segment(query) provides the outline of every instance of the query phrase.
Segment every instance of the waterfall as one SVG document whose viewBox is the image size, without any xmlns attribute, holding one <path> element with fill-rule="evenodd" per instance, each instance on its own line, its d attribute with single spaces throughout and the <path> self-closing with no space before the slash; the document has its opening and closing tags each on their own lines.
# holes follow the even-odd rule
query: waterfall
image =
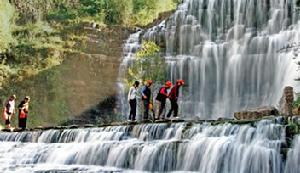
<svg viewBox="0 0 300 173">
<path fill-rule="evenodd" d="M 169 124 L 165 123 L 142 124 L 131 126 L 113 126 L 94 128 L 55 130 L 11 133 L 0 132 L 0 172 L 18 172 L 67 171 L 99 172 L 112 171 L 133 172 L 133 170 L 140 171 L 194 171 L 204 173 L 242 173 L 281 173 L 284 169 L 284 164 L 281 154 L 281 145 L 285 143 L 285 129 L 279 118 L 276 121 L 272 120 L 265 120 L 249 125 L 237 125 L 228 123 L 217 125 L 212 125 L 208 122 L 198 123 L 186 122 Z"/>
<path fill-rule="evenodd" d="M 261 106 L 277 105 L 281 96 L 281 92 L 284 87 L 289 85 L 299 89 L 300 85 L 295 79 L 299 78 L 297 63 L 300 58 L 292 59 L 297 50 L 290 49 L 286 51 L 278 51 L 290 44 L 300 44 L 300 14 L 299 7 L 296 7 L 296 0 L 184 0 L 173 15 L 159 25 L 145 31 L 141 38 L 148 40 L 152 40 L 165 47 L 164 51 L 168 66 L 168 78 L 174 82 L 181 77 L 186 81 L 186 85 L 183 89 L 183 94 L 179 101 L 180 103 L 181 116 L 189 119 L 197 116 L 202 119 L 215 119 L 219 117 L 232 117 L 234 111 Z"/>
<path fill-rule="evenodd" d="M 135 58 L 135 54 L 141 46 L 140 43 L 140 37 L 142 33 L 142 30 L 140 30 L 135 33 L 131 34 L 127 40 L 125 42 L 123 46 L 123 60 L 119 68 L 119 75 L 117 84 L 118 90 L 118 109 L 122 115 L 121 119 L 125 120 L 128 119 L 128 106 L 129 104 L 127 100 L 127 96 L 126 89 L 127 91 L 126 85 L 127 85 L 126 81 L 125 81 L 128 68 L 134 60 Z M 139 101 L 137 105 L 139 108 L 140 104 L 140 100 Z M 138 108 L 137 115 L 141 114 L 140 113 L 139 110 Z M 137 116 L 138 121 L 139 120 L 141 116 Z M 137 99 L 142 99 L 140 98 L 139 98 Z"/>
<path fill-rule="evenodd" d="M 299 173 L 300 169 L 300 140 L 300 136 L 299 136 L 294 139 L 294 141 L 293 148 L 288 151 L 288 156 L 286 166 L 285 173 Z"/>
</svg>

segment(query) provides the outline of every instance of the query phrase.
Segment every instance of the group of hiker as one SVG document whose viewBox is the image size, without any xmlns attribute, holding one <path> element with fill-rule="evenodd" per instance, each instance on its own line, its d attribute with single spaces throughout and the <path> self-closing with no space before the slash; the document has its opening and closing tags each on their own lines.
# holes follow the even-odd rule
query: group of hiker
<svg viewBox="0 0 300 173">
<path fill-rule="evenodd" d="M 143 104 L 144 111 L 143 116 L 143 120 L 147 120 L 150 118 L 149 115 L 149 111 L 152 111 L 154 120 L 160 120 L 169 119 L 173 112 L 173 117 L 177 119 L 178 113 L 178 103 L 177 103 L 179 92 L 180 87 L 184 85 L 184 80 L 180 80 L 182 79 L 176 81 L 175 85 L 172 88 L 172 82 L 168 80 L 163 86 L 161 86 L 155 98 L 156 110 L 156 112 L 153 107 L 152 94 L 151 87 L 154 81 L 150 80 L 146 81 L 146 83 L 142 88 L 141 93 L 141 97 Z M 136 120 L 137 98 L 139 93 L 138 88 L 140 83 L 139 81 L 135 81 L 132 87 L 130 87 L 128 95 L 128 99 L 130 107 L 130 111 L 129 118 L 130 121 L 134 121 Z M 168 112 L 166 118 L 165 115 L 166 103 L 167 99 L 169 99 L 171 104 L 171 108 Z"/>
<path fill-rule="evenodd" d="M 3 113 L 3 118 L 5 121 L 5 127 L 6 129 L 10 129 L 11 127 L 11 122 L 12 116 L 16 114 L 15 109 L 15 107 L 16 95 L 11 95 L 4 104 Z M 25 130 L 26 128 L 26 124 L 29 108 L 30 97 L 28 96 L 26 96 L 20 103 L 18 106 L 18 125 L 20 129 Z"/>
</svg>

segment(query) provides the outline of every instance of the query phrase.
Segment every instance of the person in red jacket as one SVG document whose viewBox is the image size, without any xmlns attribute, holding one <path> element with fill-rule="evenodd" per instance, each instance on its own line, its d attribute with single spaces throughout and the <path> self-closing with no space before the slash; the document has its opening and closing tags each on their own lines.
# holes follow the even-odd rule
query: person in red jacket
<svg viewBox="0 0 300 173">
<path fill-rule="evenodd" d="M 171 90 L 169 94 L 169 98 L 171 103 L 171 108 L 167 115 L 167 117 L 168 119 L 171 115 L 174 110 L 174 116 L 172 117 L 177 117 L 178 113 L 178 106 L 177 99 L 178 101 L 179 90 L 182 85 L 184 85 L 184 81 L 182 80 L 177 80 L 175 85 Z"/>
<path fill-rule="evenodd" d="M 161 119 L 165 119 L 165 116 L 164 111 L 166 103 L 166 99 L 168 98 L 168 92 L 167 90 L 172 87 L 172 82 L 170 81 L 166 81 L 165 86 L 161 87 L 159 90 L 159 92 L 156 97 L 156 103 L 158 107 L 158 115 L 157 113 L 158 117 L 156 118 Z"/>
</svg>

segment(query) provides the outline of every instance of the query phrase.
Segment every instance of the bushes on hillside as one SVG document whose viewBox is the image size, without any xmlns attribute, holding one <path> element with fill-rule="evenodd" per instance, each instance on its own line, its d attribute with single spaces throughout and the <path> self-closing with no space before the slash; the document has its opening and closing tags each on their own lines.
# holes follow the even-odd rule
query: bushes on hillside
<svg viewBox="0 0 300 173">
<path fill-rule="evenodd" d="M 127 81 L 126 81 L 129 87 L 135 80 L 144 81 L 150 79 L 156 82 L 165 80 L 166 74 L 165 62 L 164 58 L 160 56 L 159 51 L 160 53 L 160 49 L 158 45 L 151 41 L 144 41 L 142 44 L 142 48 L 137 52 L 137 56 L 135 60 L 130 66 L 128 69 L 127 77 Z"/>
<path fill-rule="evenodd" d="M 97 19 L 101 19 L 97 22 L 102 22 L 108 25 L 114 24 L 135 25 L 146 25 L 157 17 L 158 13 L 169 10 L 174 9 L 176 4 L 176 0 L 163 0 L 165 1 L 157 0 L 128 0 L 124 1 L 116 0 L 79 0 L 76 8 L 74 10 L 74 6 L 70 7 L 62 2 L 53 9 L 49 11 L 46 17 L 49 20 L 61 21 L 66 20 L 71 20 L 77 18 L 87 17 Z"/>
</svg>

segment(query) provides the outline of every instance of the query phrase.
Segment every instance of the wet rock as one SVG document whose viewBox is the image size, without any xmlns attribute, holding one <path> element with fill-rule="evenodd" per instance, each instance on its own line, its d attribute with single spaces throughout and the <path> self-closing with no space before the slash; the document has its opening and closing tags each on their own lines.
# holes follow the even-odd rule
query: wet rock
<svg viewBox="0 0 300 173">
<path fill-rule="evenodd" d="M 171 122 L 184 122 L 186 120 L 180 119 L 172 119 Z"/>
<path fill-rule="evenodd" d="M 24 130 L 20 128 L 16 128 L 12 130 L 14 131 L 12 132 L 22 132 Z"/>
<path fill-rule="evenodd" d="M 11 129 L 4 129 L 0 130 L 3 132 L 11 132 Z"/>
<path fill-rule="evenodd" d="M 300 106 L 296 107 L 298 108 L 293 108 L 292 113 L 294 115 L 300 115 Z"/>
<path fill-rule="evenodd" d="M 32 129 L 33 130 L 35 131 L 36 130 L 47 130 L 54 129 L 54 127 L 52 126 L 38 126 Z"/>
<path fill-rule="evenodd" d="M 92 124 L 91 124 L 86 124 L 82 127 L 87 128 L 91 128 L 96 126 Z"/>
<path fill-rule="evenodd" d="M 278 110 L 274 107 L 269 107 L 265 106 L 267 107 L 261 107 L 250 109 L 245 111 L 235 112 L 234 114 L 234 118 L 238 120 L 253 120 L 260 119 L 267 116 L 274 115 L 279 115 L 279 114 Z"/>
<path fill-rule="evenodd" d="M 280 113 L 286 116 L 292 116 L 293 114 L 293 104 L 294 96 L 293 87 L 288 86 L 284 88 L 283 96 L 281 98 L 279 104 L 279 109 Z"/>
<path fill-rule="evenodd" d="M 299 126 L 297 124 L 293 123 L 288 123 L 290 124 L 286 125 L 286 140 L 287 144 L 289 147 L 293 145 L 292 144 L 295 134 L 296 136 L 299 132 Z"/>
<path fill-rule="evenodd" d="M 53 129 L 62 130 L 63 129 L 67 129 L 69 127 L 65 126 L 57 126 L 53 127 Z"/>
<path fill-rule="evenodd" d="M 67 127 L 70 129 L 76 129 L 80 127 L 77 125 L 72 125 Z"/>
</svg>

